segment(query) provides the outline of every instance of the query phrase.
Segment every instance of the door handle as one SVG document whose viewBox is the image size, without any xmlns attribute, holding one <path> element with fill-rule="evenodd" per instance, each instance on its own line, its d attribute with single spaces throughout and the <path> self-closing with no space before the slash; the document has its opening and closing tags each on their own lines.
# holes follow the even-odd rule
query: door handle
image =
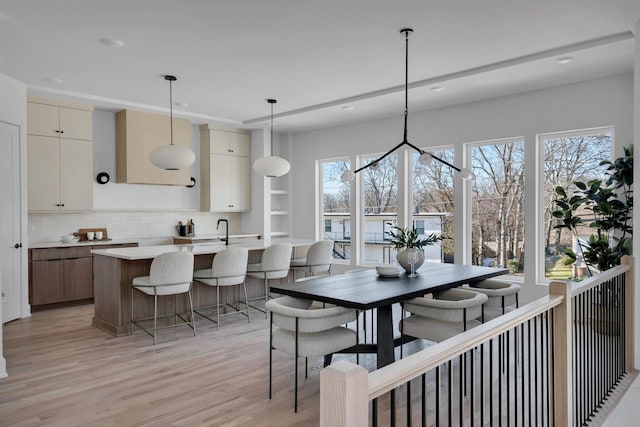
<svg viewBox="0 0 640 427">
<path fill-rule="evenodd" d="M 15 250 L 16 249 L 22 248 L 22 243 L 16 243 L 14 246 Z"/>
</svg>

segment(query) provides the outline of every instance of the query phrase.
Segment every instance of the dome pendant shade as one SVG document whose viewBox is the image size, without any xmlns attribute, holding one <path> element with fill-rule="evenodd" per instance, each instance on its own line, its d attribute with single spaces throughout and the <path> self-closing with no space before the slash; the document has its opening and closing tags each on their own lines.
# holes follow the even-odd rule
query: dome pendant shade
<svg viewBox="0 0 640 427">
<path fill-rule="evenodd" d="M 255 161 L 253 165 L 254 170 L 261 175 L 272 178 L 282 176 L 288 173 L 290 169 L 290 164 L 286 159 L 273 155 L 273 105 L 278 101 L 274 99 L 267 99 L 267 101 L 271 106 L 270 135 L 271 155 L 260 158 Z"/>
<path fill-rule="evenodd" d="M 177 80 L 176 76 L 166 75 L 163 78 L 169 82 L 170 88 L 170 144 L 157 147 L 150 152 L 149 157 L 150 162 L 156 167 L 167 170 L 176 170 L 188 168 L 196 161 L 196 155 L 190 148 L 174 144 L 173 139 L 172 90 L 172 82 Z"/>
<path fill-rule="evenodd" d="M 160 168 L 167 170 L 177 170 L 190 167 L 195 161 L 196 157 L 195 153 L 186 147 L 178 145 L 171 144 L 169 145 L 164 145 L 156 148 L 151 151 L 149 157 L 151 163 Z"/>
<path fill-rule="evenodd" d="M 253 167 L 256 172 L 264 176 L 269 177 L 279 177 L 284 175 L 288 173 L 290 169 L 290 165 L 288 161 L 283 158 L 276 156 L 268 156 L 257 159 L 254 163 Z"/>
</svg>

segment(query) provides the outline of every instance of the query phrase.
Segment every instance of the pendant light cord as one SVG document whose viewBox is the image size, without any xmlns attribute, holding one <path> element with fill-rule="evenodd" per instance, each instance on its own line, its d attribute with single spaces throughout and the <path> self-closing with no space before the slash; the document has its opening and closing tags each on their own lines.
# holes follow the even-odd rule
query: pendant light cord
<svg viewBox="0 0 640 427">
<path fill-rule="evenodd" d="M 273 148 L 273 103 L 269 103 L 271 104 L 271 109 L 270 128 L 270 155 L 272 156 L 274 155 Z"/>
<path fill-rule="evenodd" d="M 173 104 L 172 99 L 172 86 L 173 80 L 169 79 L 170 87 L 170 139 L 170 144 L 173 145 L 173 126 L 172 107 Z"/>
<path fill-rule="evenodd" d="M 410 29 L 404 29 L 403 31 L 405 34 L 405 42 L 406 46 L 405 55 L 405 99 L 404 122 L 404 137 L 403 142 L 408 142 L 407 138 L 408 118 L 408 57 L 409 53 L 408 46 L 409 32 L 413 31 Z"/>
</svg>

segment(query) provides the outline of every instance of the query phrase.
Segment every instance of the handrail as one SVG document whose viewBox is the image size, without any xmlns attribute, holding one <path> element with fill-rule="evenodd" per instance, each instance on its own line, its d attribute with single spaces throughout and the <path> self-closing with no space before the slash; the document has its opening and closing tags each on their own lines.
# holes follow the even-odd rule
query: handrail
<svg viewBox="0 0 640 427">
<path fill-rule="evenodd" d="M 580 282 L 572 282 L 571 297 L 575 296 L 585 292 L 605 282 L 631 270 L 632 266 L 628 264 L 622 264 L 593 276 Z"/>
<path fill-rule="evenodd" d="M 439 343 L 379 369 L 369 374 L 369 399 L 371 400 L 395 388 L 444 363 L 513 328 L 561 304 L 564 297 L 560 295 L 548 295 L 522 307 Z"/>
</svg>

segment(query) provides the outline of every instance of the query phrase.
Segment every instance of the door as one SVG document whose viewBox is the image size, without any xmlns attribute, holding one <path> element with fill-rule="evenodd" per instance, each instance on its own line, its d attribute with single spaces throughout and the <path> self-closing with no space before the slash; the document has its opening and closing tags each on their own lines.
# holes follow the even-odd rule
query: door
<svg viewBox="0 0 640 427">
<path fill-rule="evenodd" d="M 20 317 L 21 307 L 21 265 L 22 251 L 27 249 L 22 247 L 21 236 L 20 169 L 20 150 L 19 127 L 0 121 L 0 173 L 2 177 L 0 181 L 0 200 L 4 201 L 0 206 L 0 283 L 2 291 L 2 311 L 3 323 Z"/>
<path fill-rule="evenodd" d="M 234 209 L 230 200 L 230 189 L 231 171 L 229 157 L 228 155 L 210 154 L 210 190 L 211 194 L 210 205 L 211 212 L 233 211 Z"/>
</svg>

